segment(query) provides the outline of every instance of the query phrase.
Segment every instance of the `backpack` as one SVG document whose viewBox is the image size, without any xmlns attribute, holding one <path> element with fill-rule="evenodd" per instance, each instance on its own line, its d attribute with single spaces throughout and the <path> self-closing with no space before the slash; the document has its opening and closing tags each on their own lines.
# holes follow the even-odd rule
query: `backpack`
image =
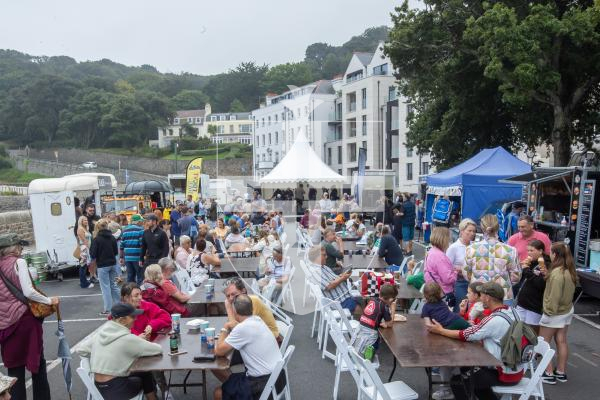
<svg viewBox="0 0 600 400">
<path fill-rule="evenodd" d="M 514 309 L 511 309 L 515 319 L 512 320 L 502 312 L 493 313 L 503 318 L 510 325 L 508 330 L 502 338 L 500 343 L 501 349 L 501 361 L 510 369 L 517 369 L 519 365 L 529 363 L 533 358 L 535 354 L 534 347 L 538 344 L 537 336 L 531 327 L 521 321 Z"/>
<path fill-rule="evenodd" d="M 453 207 L 453 202 L 447 199 L 443 198 L 439 198 L 433 203 L 432 216 L 432 220 L 438 223 L 445 224 L 449 222 L 450 217 Z"/>
</svg>

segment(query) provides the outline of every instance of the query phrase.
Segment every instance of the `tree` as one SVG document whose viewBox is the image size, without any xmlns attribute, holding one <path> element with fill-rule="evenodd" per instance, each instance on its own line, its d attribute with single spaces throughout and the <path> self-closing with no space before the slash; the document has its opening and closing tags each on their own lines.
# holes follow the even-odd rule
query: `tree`
<svg viewBox="0 0 600 400">
<path fill-rule="evenodd" d="M 312 72 L 310 66 L 304 62 L 300 62 L 296 63 L 289 63 L 277 65 L 268 70 L 262 83 L 263 91 L 265 93 L 269 92 L 280 93 L 287 91 L 290 86 L 302 86 L 313 81 Z"/>
<path fill-rule="evenodd" d="M 194 127 L 187 122 L 184 122 L 181 127 L 181 131 L 183 132 L 183 137 L 197 138 L 199 133 L 199 129 Z"/>
<path fill-rule="evenodd" d="M 106 113 L 108 113 L 112 99 L 114 95 L 103 90 L 88 87 L 78 91 L 69 102 L 68 107 L 61 111 L 60 118 L 59 134 L 63 137 L 71 138 L 77 145 L 86 149 L 94 145 L 102 132 L 100 125 L 101 120 Z"/>
<path fill-rule="evenodd" d="M 217 126 L 212 124 L 209 124 L 207 128 L 207 132 L 212 136 L 216 135 L 217 133 Z"/>
<path fill-rule="evenodd" d="M 472 48 L 477 49 L 478 60 L 484 68 L 484 76 L 498 81 L 503 101 L 517 107 L 525 106 L 532 100 L 552 110 L 550 136 L 540 138 L 554 146 L 554 166 L 567 165 L 571 151 L 571 145 L 577 141 L 589 142 L 591 131 L 578 129 L 578 119 L 574 118 L 580 108 L 590 101 L 595 101 L 590 96 L 597 91 L 600 77 L 600 2 L 588 0 L 566 2 L 557 1 L 528 2 L 522 5 L 506 3 L 486 4 L 483 15 L 469 20 L 465 35 Z"/>
<path fill-rule="evenodd" d="M 200 90 L 182 90 L 175 96 L 171 100 L 171 105 L 173 109 L 178 110 L 193 110 L 200 109 L 204 108 L 205 104 L 209 102 L 208 96 Z"/>
<path fill-rule="evenodd" d="M 122 95 L 116 95 L 111 100 L 107 113 L 102 116 L 100 123 L 100 127 L 106 134 L 107 140 L 102 144 L 107 147 L 112 146 L 127 148 L 141 145 L 147 135 L 148 131 L 152 129 L 151 119 L 140 105 L 136 103 L 132 96 Z"/>
<path fill-rule="evenodd" d="M 497 81 L 484 75 L 485 67 L 479 62 L 478 51 L 472 42 L 464 39 L 468 19 L 478 19 L 485 12 L 479 0 L 427 0 L 425 9 L 411 9 L 406 1 L 392 15 L 394 25 L 385 49 L 396 69 L 399 87 L 414 111 L 409 116 L 409 131 L 407 135 L 407 146 L 416 147 L 419 152 L 431 152 L 434 164 L 441 168 L 452 166 L 486 147 L 502 146 L 514 151 L 520 148 L 534 146 L 540 142 L 540 136 L 548 131 L 548 108 L 532 101 L 524 101 L 519 107 L 505 102 Z"/>
<path fill-rule="evenodd" d="M 230 105 L 229 110 L 230 113 L 241 113 L 246 111 L 246 110 L 243 104 L 242 104 L 237 98 L 233 100 Z"/>
<path fill-rule="evenodd" d="M 210 97 L 213 110 L 227 110 L 235 98 L 243 104 L 245 109 L 253 109 L 258 107 L 259 101 L 259 97 L 263 95 L 261 87 L 262 82 L 268 69 L 266 65 L 260 66 L 253 62 L 243 62 L 237 67 L 224 74 L 220 74 L 212 77 L 204 89 L 205 93 Z"/>
</svg>

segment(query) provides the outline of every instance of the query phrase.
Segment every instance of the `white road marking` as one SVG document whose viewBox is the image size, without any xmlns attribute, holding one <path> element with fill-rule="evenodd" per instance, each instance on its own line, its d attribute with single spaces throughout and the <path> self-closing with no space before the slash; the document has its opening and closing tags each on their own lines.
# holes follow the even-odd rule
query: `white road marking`
<svg viewBox="0 0 600 400">
<path fill-rule="evenodd" d="M 99 328 L 97 328 L 72 347 L 70 353 L 72 354 L 76 352 L 85 340 L 94 334 Z M 47 367 L 47 375 L 57 366 L 62 364 L 62 358 L 57 358 L 50 363 Z M 26 389 L 30 388 L 32 384 L 32 379 L 30 378 L 26 383 Z M 74 371 L 77 367 L 71 364 L 71 370 Z M 72 379 L 77 374 L 72 373 Z"/>
<path fill-rule="evenodd" d="M 574 368 L 578 368 L 576 365 L 568 361 L 567 360 L 567 364 L 572 367 Z"/>
<path fill-rule="evenodd" d="M 61 321 L 66 322 L 79 322 L 98 321 L 107 321 L 107 318 L 90 318 L 86 319 L 64 319 Z M 44 323 L 55 323 L 58 321 L 54 320 L 47 320 L 49 321 L 44 321 Z"/>
<path fill-rule="evenodd" d="M 573 315 L 574 318 L 593 327 L 597 329 L 600 329 L 600 325 L 590 321 L 578 315 Z"/>
<path fill-rule="evenodd" d="M 593 361 L 589 360 L 577 353 L 573 353 L 572 352 L 573 356 L 577 357 L 583 361 L 595 367 L 598 367 L 598 364 L 594 363 Z"/>
<path fill-rule="evenodd" d="M 101 292 L 97 294 L 93 294 L 75 295 L 59 295 L 58 297 L 62 299 L 65 298 L 70 298 L 89 297 L 95 297 L 102 296 Z"/>
</svg>

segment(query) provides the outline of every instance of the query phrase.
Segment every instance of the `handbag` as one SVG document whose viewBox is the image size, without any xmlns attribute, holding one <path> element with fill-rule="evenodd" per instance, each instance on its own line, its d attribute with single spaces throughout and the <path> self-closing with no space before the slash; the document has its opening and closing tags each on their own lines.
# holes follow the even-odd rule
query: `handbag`
<svg viewBox="0 0 600 400">
<path fill-rule="evenodd" d="M 72 254 L 75 259 L 79 260 L 81 257 L 81 250 L 79 245 L 78 244 Z"/>
<path fill-rule="evenodd" d="M 11 293 L 16 298 L 28 307 L 32 313 L 36 318 L 41 319 L 45 318 L 55 313 L 57 309 L 55 305 L 50 305 L 38 302 L 28 299 L 18 287 L 0 270 L 0 277 Z M 37 288 L 33 282 L 30 274 L 30 280 L 31 278 L 33 288 L 40 294 L 46 296 L 43 292 Z"/>
</svg>

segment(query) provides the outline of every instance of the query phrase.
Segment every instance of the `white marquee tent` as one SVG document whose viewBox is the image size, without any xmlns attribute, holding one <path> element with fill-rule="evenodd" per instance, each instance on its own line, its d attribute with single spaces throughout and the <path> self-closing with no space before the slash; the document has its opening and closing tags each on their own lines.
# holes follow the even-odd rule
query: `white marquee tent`
<svg viewBox="0 0 600 400">
<path fill-rule="evenodd" d="M 299 131 L 292 146 L 285 156 L 271 172 L 259 180 L 260 186 L 270 186 L 294 183 L 301 183 L 305 182 L 314 185 L 318 184 L 333 183 L 342 184 L 346 182 L 346 178 L 335 172 L 321 160 L 321 158 L 315 153 L 303 132 Z"/>
</svg>

